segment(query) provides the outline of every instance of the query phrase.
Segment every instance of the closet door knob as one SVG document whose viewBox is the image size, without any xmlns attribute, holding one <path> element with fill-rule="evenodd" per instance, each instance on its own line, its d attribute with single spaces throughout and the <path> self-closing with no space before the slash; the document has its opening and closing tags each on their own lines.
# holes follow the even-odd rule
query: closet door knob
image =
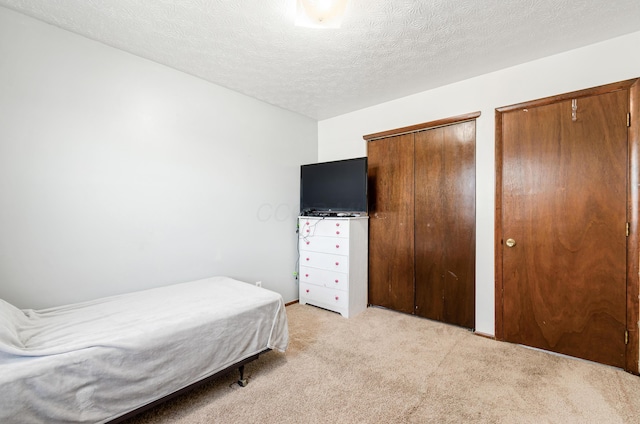
<svg viewBox="0 0 640 424">
<path fill-rule="evenodd" d="M 508 239 L 507 239 L 505 243 L 507 247 L 511 248 L 515 246 L 516 245 L 516 241 L 514 239 L 510 238 Z"/>
</svg>

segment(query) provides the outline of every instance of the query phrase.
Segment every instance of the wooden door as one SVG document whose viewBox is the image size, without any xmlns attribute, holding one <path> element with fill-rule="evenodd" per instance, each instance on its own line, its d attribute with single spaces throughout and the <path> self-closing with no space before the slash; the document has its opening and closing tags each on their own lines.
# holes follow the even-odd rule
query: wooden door
<svg viewBox="0 0 640 424">
<path fill-rule="evenodd" d="M 368 155 L 370 235 L 369 246 L 369 303 L 404 312 L 413 313 L 414 299 L 414 263 L 413 224 L 414 220 L 413 197 L 414 170 L 413 165 L 413 133 L 399 136 L 368 141 Z"/>
<path fill-rule="evenodd" d="M 415 313 L 421 316 L 470 328 L 475 328 L 475 121 L 469 121 L 415 133 Z"/>
<path fill-rule="evenodd" d="M 627 215 L 627 197 L 628 155 L 627 136 L 628 90 L 612 92 L 510 111 L 502 115 L 502 208 L 500 214 L 502 218 L 502 328 L 504 340 L 562 353 L 619 367 L 625 367 Z M 509 238 L 515 243 L 511 248 L 506 242 Z"/>
</svg>

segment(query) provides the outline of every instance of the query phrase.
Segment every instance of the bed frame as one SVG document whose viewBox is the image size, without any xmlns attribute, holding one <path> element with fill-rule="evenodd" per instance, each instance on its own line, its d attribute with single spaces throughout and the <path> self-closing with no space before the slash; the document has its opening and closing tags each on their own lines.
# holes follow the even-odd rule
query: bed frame
<svg viewBox="0 0 640 424">
<path fill-rule="evenodd" d="M 272 349 L 265 349 L 265 350 L 236 363 L 205 378 L 161 398 L 142 406 L 108 422 L 108 424 L 114 424 L 121 423 L 131 418 L 151 409 L 176 397 L 180 396 L 193 390 L 217 378 L 228 374 L 237 368 L 239 373 L 239 378 L 237 382 L 239 386 L 244 387 L 248 384 L 248 380 L 244 376 L 244 366 L 249 363 L 259 358 L 259 355 L 264 354 Z"/>
<path fill-rule="evenodd" d="M 175 284 L 41 310 L 22 310 L 0 299 L 0 422 L 8 424 L 93 423 L 120 423 L 220 376 L 239 369 L 239 386 L 247 385 L 243 367 L 269 350 L 285 351 L 288 344 L 288 332 L 285 306 L 281 294 L 224 276 L 215 276 L 195 281 Z"/>
</svg>

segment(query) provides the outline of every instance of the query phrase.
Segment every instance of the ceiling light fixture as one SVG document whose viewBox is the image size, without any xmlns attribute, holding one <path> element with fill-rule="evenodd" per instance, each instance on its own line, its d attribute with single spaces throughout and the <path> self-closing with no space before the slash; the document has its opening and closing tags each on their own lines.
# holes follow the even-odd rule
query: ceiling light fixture
<svg viewBox="0 0 640 424">
<path fill-rule="evenodd" d="M 348 0 L 297 0 L 297 8 L 295 25 L 300 26 L 314 28 L 339 28 L 341 24 Z"/>
</svg>

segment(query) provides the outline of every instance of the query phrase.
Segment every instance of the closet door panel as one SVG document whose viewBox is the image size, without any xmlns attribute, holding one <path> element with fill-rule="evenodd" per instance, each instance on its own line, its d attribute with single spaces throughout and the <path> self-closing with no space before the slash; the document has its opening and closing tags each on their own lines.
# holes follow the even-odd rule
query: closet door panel
<svg viewBox="0 0 640 424">
<path fill-rule="evenodd" d="M 413 228 L 414 217 L 413 200 L 414 195 L 413 184 L 414 177 L 413 156 L 413 134 L 368 141 L 368 154 L 370 234 L 369 245 L 369 303 L 408 313 L 413 313 L 414 303 L 414 259 Z"/>
<path fill-rule="evenodd" d="M 443 269 L 445 293 L 445 314 L 444 321 L 450 323 L 470 328 L 475 328 L 475 130 L 475 120 L 441 128 L 443 135 L 443 183 L 441 191 L 443 195 L 442 208 L 446 228 L 443 242 L 444 254 Z"/>
<path fill-rule="evenodd" d="M 415 133 L 415 230 L 416 314 L 425 317 L 470 328 L 475 327 L 475 120 Z"/>
<path fill-rule="evenodd" d="M 446 254 L 445 244 L 446 238 L 447 218 L 442 212 L 442 205 L 445 194 L 441 191 L 445 183 L 443 148 L 444 139 L 442 129 L 434 129 L 416 133 L 414 157 L 415 161 L 415 290 L 415 313 L 420 316 L 440 321 L 444 321 L 445 278 L 443 264 Z"/>
</svg>

